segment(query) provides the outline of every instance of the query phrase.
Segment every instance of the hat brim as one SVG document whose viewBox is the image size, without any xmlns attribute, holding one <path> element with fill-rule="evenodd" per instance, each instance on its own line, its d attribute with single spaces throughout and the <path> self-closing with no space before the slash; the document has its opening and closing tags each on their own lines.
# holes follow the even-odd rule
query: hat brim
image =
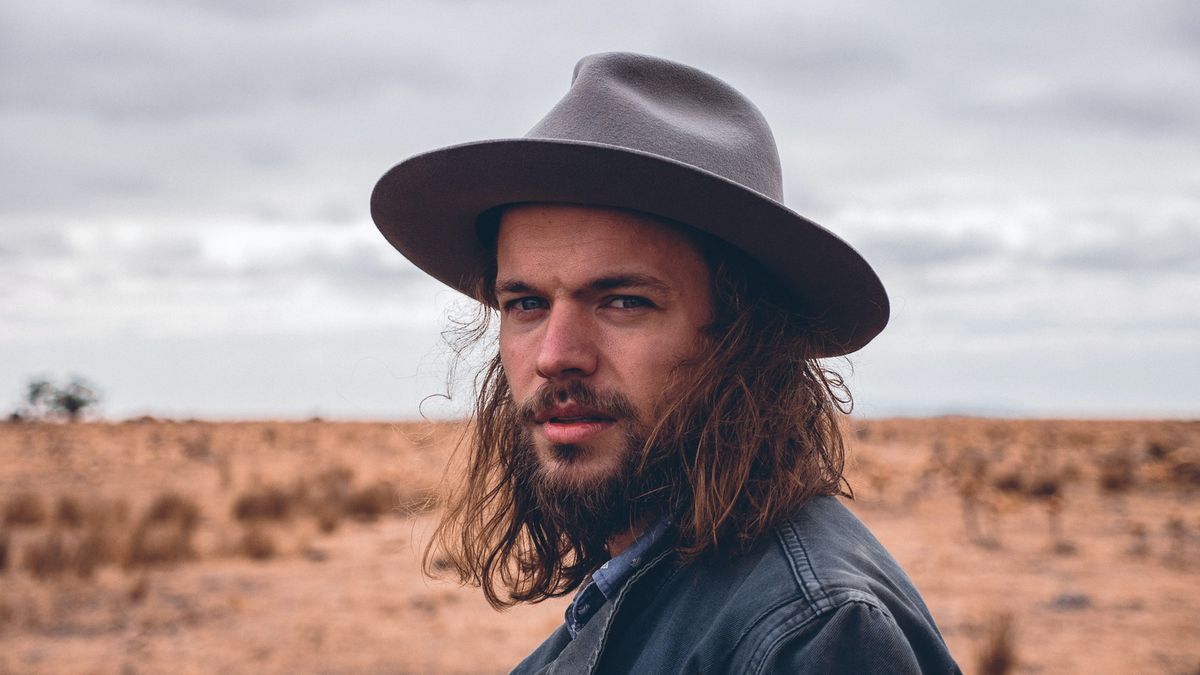
<svg viewBox="0 0 1200 675">
<path fill-rule="evenodd" d="M 796 297 L 799 311 L 812 321 L 818 357 L 846 355 L 864 346 L 886 326 L 889 316 L 889 299 L 877 275 L 863 258 L 839 237 L 768 197 L 708 171 L 661 156 L 604 144 L 564 140 L 522 138 L 465 143 L 414 156 L 392 168 L 376 184 L 371 199 L 372 218 L 386 239 L 420 269 L 457 290 L 471 294 L 470 284 L 492 261 L 476 231 L 480 215 L 496 206 L 518 202 L 574 203 L 627 208 L 663 216 L 717 236 L 749 254 Z"/>
</svg>

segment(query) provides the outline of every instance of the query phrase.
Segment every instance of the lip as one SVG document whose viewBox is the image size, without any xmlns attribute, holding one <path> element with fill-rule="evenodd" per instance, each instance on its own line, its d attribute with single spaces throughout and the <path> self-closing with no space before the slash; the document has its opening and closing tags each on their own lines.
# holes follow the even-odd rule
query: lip
<svg viewBox="0 0 1200 675">
<path fill-rule="evenodd" d="M 535 416 L 534 421 L 549 441 L 556 444 L 574 444 L 584 442 L 616 425 L 617 421 L 609 414 L 599 410 L 573 404 L 566 404 L 545 409 Z"/>
</svg>

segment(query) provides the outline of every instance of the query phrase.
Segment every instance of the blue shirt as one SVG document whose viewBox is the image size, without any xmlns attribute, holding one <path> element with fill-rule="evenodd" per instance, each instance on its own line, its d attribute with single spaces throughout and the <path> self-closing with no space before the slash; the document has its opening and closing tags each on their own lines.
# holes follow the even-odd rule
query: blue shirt
<svg viewBox="0 0 1200 675">
<path fill-rule="evenodd" d="M 604 603 L 614 598 L 624 583 L 637 568 L 646 561 L 646 554 L 660 541 L 664 538 L 670 527 L 670 520 L 664 517 L 636 538 L 633 544 L 593 572 L 591 579 L 577 594 L 565 613 L 565 623 L 572 638 L 576 637 L 578 633 L 589 620 Z"/>
</svg>

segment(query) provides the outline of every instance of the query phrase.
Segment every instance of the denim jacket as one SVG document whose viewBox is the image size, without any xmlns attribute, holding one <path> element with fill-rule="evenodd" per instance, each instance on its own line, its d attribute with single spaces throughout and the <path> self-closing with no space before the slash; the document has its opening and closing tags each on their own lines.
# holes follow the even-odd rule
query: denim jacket
<svg viewBox="0 0 1200 675">
<path fill-rule="evenodd" d="M 865 526 L 834 497 L 818 497 L 778 527 L 747 554 L 731 558 L 703 557 L 685 565 L 668 546 L 633 574 L 613 600 L 606 602 L 573 639 L 564 625 L 515 668 L 514 673 L 571 674 L 602 673 L 960 673 L 920 595 L 903 571 Z"/>
</svg>

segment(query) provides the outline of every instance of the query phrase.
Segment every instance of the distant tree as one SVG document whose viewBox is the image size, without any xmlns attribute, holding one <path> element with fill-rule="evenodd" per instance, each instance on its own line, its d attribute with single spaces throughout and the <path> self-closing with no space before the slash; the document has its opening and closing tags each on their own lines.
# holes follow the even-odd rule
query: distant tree
<svg viewBox="0 0 1200 675">
<path fill-rule="evenodd" d="M 27 385 L 25 400 L 28 407 L 25 417 L 34 418 L 41 418 L 46 416 L 51 409 L 57 390 L 53 383 L 46 379 L 34 378 Z"/>
<path fill-rule="evenodd" d="M 76 422 L 85 409 L 91 408 L 99 403 L 99 396 L 94 387 L 81 377 L 76 376 L 72 378 L 66 386 L 56 392 L 54 399 L 54 408 L 61 413 L 66 415 L 69 422 Z"/>
<path fill-rule="evenodd" d="M 70 422 L 77 422 L 84 412 L 100 403 L 100 396 L 95 387 L 82 377 L 74 376 L 63 387 L 57 387 L 50 379 L 38 378 L 30 380 L 26 388 L 24 410 L 13 413 L 12 419 L 48 419 L 56 417 L 64 418 Z"/>
</svg>

